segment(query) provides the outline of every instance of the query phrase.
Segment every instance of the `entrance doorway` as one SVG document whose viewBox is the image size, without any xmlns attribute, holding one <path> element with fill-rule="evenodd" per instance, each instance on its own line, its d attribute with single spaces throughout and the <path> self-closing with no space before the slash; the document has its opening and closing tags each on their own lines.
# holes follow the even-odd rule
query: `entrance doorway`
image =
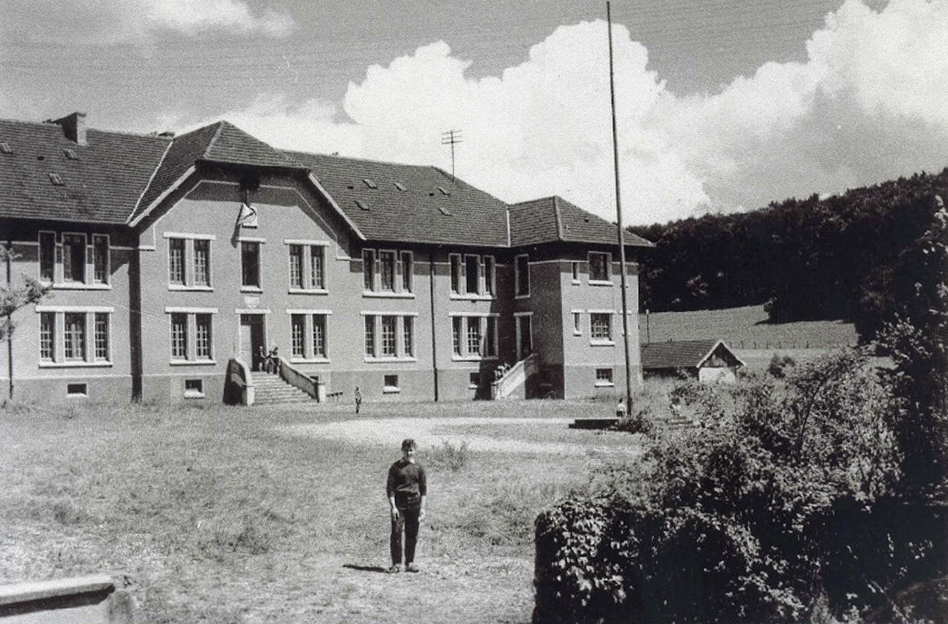
<svg viewBox="0 0 948 624">
<path fill-rule="evenodd" d="M 522 360 L 531 354 L 533 349 L 532 332 L 532 316 L 527 312 L 526 314 L 520 314 L 515 316 L 516 322 L 517 359 Z"/>
<path fill-rule="evenodd" d="M 241 361 L 250 364 L 253 371 L 262 371 L 264 364 L 263 358 L 259 355 L 262 350 L 266 351 L 264 325 L 264 316 L 260 314 L 240 314 L 240 339 L 239 352 Z"/>
</svg>

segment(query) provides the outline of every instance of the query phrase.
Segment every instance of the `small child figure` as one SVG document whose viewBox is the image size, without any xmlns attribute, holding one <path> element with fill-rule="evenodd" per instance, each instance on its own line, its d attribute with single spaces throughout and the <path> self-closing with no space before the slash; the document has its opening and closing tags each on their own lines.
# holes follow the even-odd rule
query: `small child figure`
<svg viewBox="0 0 948 624">
<path fill-rule="evenodd" d="M 626 404 L 625 406 L 624 398 L 620 398 L 616 407 L 616 417 L 620 419 L 620 420 L 625 418 L 627 411 Z"/>
<path fill-rule="evenodd" d="M 358 386 L 354 389 L 355 409 L 357 415 L 360 411 L 360 408 L 362 400 L 361 392 Z"/>
</svg>

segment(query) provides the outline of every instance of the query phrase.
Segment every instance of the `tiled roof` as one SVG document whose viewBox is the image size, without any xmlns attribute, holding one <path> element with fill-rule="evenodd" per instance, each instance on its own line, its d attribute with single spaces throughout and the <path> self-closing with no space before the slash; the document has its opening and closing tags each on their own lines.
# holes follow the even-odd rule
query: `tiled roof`
<svg viewBox="0 0 948 624">
<path fill-rule="evenodd" d="M 288 156 L 310 168 L 322 186 L 346 215 L 369 240 L 499 247 L 507 247 L 507 205 L 500 200 L 434 167 L 405 165 L 288 151 Z"/>
<path fill-rule="evenodd" d="M 293 161 L 281 152 L 225 121 L 221 121 L 184 134 L 176 138 L 131 218 L 132 222 L 151 206 L 151 204 L 173 185 L 189 168 L 199 161 L 240 165 L 302 169 L 301 165 Z"/>
<path fill-rule="evenodd" d="M 557 196 L 544 198 L 510 205 L 511 241 L 513 246 L 532 245 L 551 242 L 567 242 L 613 244 L 618 244 L 616 225 L 588 212 Z M 652 247 L 652 243 L 630 232 L 625 232 L 624 240 L 625 246 Z"/>
<path fill-rule="evenodd" d="M 700 365 L 716 348 L 719 344 L 727 348 L 721 340 L 710 340 L 676 341 L 662 342 L 643 344 L 641 348 L 641 358 L 643 369 L 649 369 L 695 368 Z"/>
<path fill-rule="evenodd" d="M 66 137 L 61 126 L 50 123 L 34 123 L 0 120 L 0 143 L 8 143 L 13 153 L 0 153 L 0 217 L 35 219 L 56 219 L 75 222 L 124 223 L 144 190 L 169 145 L 168 138 L 91 130 L 86 131 L 87 145 L 78 145 Z M 49 174 L 56 174 L 63 182 L 62 186 L 53 185 Z M 69 159 L 65 153 L 68 148 L 77 156 L 76 160 Z"/>
</svg>

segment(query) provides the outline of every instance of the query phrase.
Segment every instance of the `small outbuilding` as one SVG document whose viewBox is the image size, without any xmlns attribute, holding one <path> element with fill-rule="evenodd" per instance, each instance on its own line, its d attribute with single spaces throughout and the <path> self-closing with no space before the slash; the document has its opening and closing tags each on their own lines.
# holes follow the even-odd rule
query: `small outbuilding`
<svg viewBox="0 0 948 624">
<path fill-rule="evenodd" d="M 673 376 L 684 374 L 695 378 L 704 383 L 735 382 L 737 370 L 745 365 L 722 340 L 709 340 L 673 341 L 645 344 L 641 349 L 643 373 L 646 377 Z"/>
</svg>

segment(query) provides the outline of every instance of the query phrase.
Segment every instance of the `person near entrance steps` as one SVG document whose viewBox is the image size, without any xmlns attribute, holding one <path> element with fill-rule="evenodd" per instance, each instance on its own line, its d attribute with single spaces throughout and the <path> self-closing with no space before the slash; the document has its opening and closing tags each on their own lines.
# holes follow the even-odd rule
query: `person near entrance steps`
<svg viewBox="0 0 948 624">
<path fill-rule="evenodd" d="M 625 418 L 627 413 L 627 409 L 623 398 L 619 398 L 616 408 L 616 417 L 621 420 Z"/>
<path fill-rule="evenodd" d="M 360 390 L 358 386 L 356 386 L 354 391 L 355 409 L 357 415 L 360 411 L 361 404 L 362 402 L 362 398 Z"/>
<path fill-rule="evenodd" d="M 414 439 L 406 439 L 401 444 L 402 458 L 391 465 L 388 472 L 386 488 L 390 506 L 391 525 L 390 550 L 392 565 L 387 572 L 397 573 L 402 571 L 403 551 L 402 535 L 404 531 L 404 557 L 405 569 L 409 572 L 419 572 L 414 560 L 420 521 L 424 519 L 427 488 L 425 468 L 415 460 L 417 447 Z"/>
</svg>

